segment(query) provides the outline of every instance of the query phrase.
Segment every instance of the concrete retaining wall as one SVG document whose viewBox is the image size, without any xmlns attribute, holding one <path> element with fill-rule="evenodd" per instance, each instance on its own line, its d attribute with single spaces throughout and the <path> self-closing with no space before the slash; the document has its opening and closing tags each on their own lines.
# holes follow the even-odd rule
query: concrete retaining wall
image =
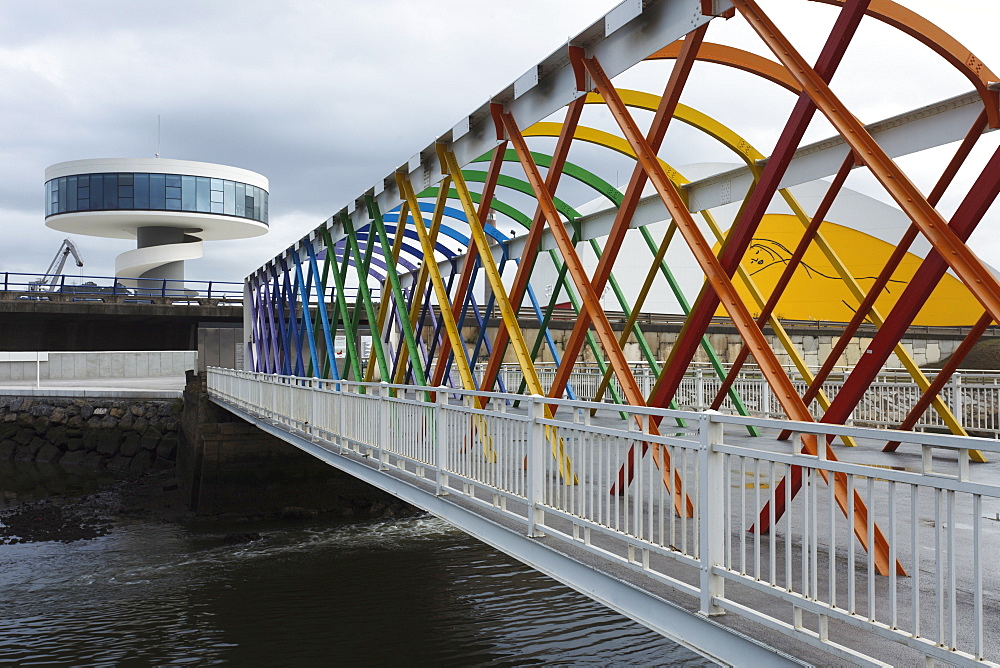
<svg viewBox="0 0 1000 668">
<path fill-rule="evenodd" d="M 197 351 L 103 351 L 99 352 L 54 352 L 40 353 L 40 368 L 36 370 L 35 352 L 12 353 L 0 352 L 0 381 L 13 381 L 34 380 L 38 370 L 42 380 L 68 380 L 100 378 L 174 377 L 184 375 L 187 370 L 195 369 L 197 365 Z"/>
<path fill-rule="evenodd" d="M 904 338 L 901 343 L 919 366 L 931 365 L 952 354 L 961 342 L 961 337 L 947 338 L 922 337 Z M 808 366 L 817 368 L 824 363 L 838 337 L 832 335 L 789 333 L 790 338 Z M 733 362 L 744 342 L 736 332 L 710 332 L 708 337 L 724 365 Z M 652 330 L 644 332 L 648 342 L 658 360 L 667 360 L 678 335 L 677 331 Z M 858 335 L 854 337 L 838 362 L 840 366 L 854 366 L 872 341 L 871 336 Z M 774 334 L 766 331 L 765 335 L 781 364 L 791 366 L 792 360 L 783 350 Z M 570 328 L 556 327 L 550 330 L 557 350 L 561 353 L 570 336 Z M 641 351 L 633 336 L 624 348 L 626 358 L 631 361 L 642 361 Z M 473 346 L 480 331 L 475 328 L 464 328 L 463 337 Z M 542 345 L 539 361 L 543 363 L 553 363 L 553 358 L 547 346 Z M 522 331 L 530 343 L 534 341 L 538 330 L 525 327 Z M 504 362 L 509 363 L 518 363 L 512 346 L 507 349 Z M 709 362 L 706 353 L 699 347 L 694 358 L 695 362 Z M 594 362 L 592 351 L 585 346 L 581 354 L 583 361 Z M 898 368 L 902 366 L 897 357 L 891 356 L 886 366 L 890 368 Z M 488 327 L 488 334 L 492 340 L 497 331 L 495 327 Z"/>
</svg>

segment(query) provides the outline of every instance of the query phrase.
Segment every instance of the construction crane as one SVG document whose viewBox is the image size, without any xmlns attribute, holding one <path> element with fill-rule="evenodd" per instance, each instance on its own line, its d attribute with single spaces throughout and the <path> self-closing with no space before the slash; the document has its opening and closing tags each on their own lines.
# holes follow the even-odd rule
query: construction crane
<svg viewBox="0 0 1000 668">
<path fill-rule="evenodd" d="M 68 239 L 64 239 L 56 254 L 42 278 L 32 282 L 30 289 L 33 291 L 52 291 L 56 290 L 68 256 L 72 253 L 77 267 L 83 267 L 84 263 L 74 243 Z"/>
</svg>

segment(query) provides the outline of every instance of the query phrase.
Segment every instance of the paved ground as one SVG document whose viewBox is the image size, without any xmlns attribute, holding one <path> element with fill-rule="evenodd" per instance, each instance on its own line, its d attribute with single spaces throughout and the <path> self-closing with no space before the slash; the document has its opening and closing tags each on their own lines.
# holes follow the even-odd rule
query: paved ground
<svg viewBox="0 0 1000 668">
<path fill-rule="evenodd" d="M 958 472 L 958 451 L 934 448 L 931 477 L 924 476 L 917 484 L 888 480 L 892 475 L 921 473 L 925 464 L 920 444 L 903 443 L 895 454 L 881 452 L 885 441 L 859 438 L 858 447 L 846 447 L 837 442 L 833 447 L 837 460 L 879 468 L 885 474 L 852 476 L 857 500 L 866 504 L 907 576 L 890 578 L 870 573 L 870 562 L 832 496 L 830 487 L 816 474 L 792 501 L 790 513 L 775 523 L 775 531 L 758 537 L 751 529 L 763 508 L 781 493 L 778 484 L 787 472 L 785 464 L 768 462 L 769 453 L 788 455 L 796 448 L 793 441 L 776 441 L 776 430 L 764 430 L 762 437 L 752 439 L 742 427 L 726 424 L 723 441 L 736 448 L 725 464 L 726 550 L 729 569 L 747 574 L 747 583 L 730 582 L 726 596 L 791 623 L 792 602 L 764 592 L 759 586 L 773 582 L 775 595 L 786 587 L 808 594 L 811 599 L 910 631 L 919 624 L 920 636 L 971 652 L 977 643 L 974 610 L 977 571 L 981 572 L 983 648 L 988 659 L 1000 660 L 1000 569 L 994 568 L 1000 549 L 1000 452 L 984 452 L 989 462 L 969 466 L 969 481 L 983 485 L 973 493 L 935 491 L 934 486 L 953 486 Z M 897 666 L 912 663 L 918 658 L 904 647 L 831 620 L 830 637 Z M 658 511 L 651 503 L 643 508 L 641 523 L 649 525 L 649 540 L 667 544 Z M 695 450 L 684 459 L 680 450 L 674 452 L 674 466 L 682 471 L 690 496 L 698 496 L 694 482 Z M 687 552 L 691 553 L 696 534 L 669 512 L 669 496 L 665 523 L 678 527 L 669 544 L 688 536 Z M 594 422 L 620 429 L 625 424 L 609 411 Z M 766 630 L 760 637 L 783 649 L 792 649 Z M 807 628 L 817 630 L 816 617 L 807 613 L 802 620 Z M 646 466 L 646 480 L 655 482 L 660 473 Z M 683 570 L 665 565 L 664 573 L 675 574 Z M 627 519 L 612 510 L 612 523 Z M 752 626 L 737 624 L 744 632 L 753 633 Z M 997 444 L 987 440 L 981 447 L 984 451 Z M 584 470 L 593 464 L 577 459 Z M 660 432 L 669 433 L 665 420 Z"/>
<path fill-rule="evenodd" d="M 133 398 L 178 398 L 182 396 L 185 380 L 183 376 L 166 377 L 120 378 L 109 378 L 74 380 L 43 380 L 38 388 L 33 381 L 3 381 L 0 385 L 0 395 L 9 395 L 51 397 Z"/>
<path fill-rule="evenodd" d="M 982 650 L 989 661 L 1000 660 L 1000 569 L 994 568 L 1000 549 L 1000 460 L 995 441 L 980 441 L 989 462 L 969 466 L 969 484 L 957 482 L 958 451 L 934 448 L 931 477 L 921 475 L 926 462 L 920 445 L 905 442 L 896 453 L 881 452 L 885 440 L 861 439 L 853 449 L 835 442 L 837 460 L 866 466 L 852 475 L 856 506 L 866 505 L 875 524 L 849 522 L 820 474 L 807 475 L 805 486 L 792 500 L 788 511 L 765 535 L 752 531 L 766 505 L 785 495 L 779 483 L 789 471 L 782 459 L 797 449 L 793 441 L 776 441 L 777 431 L 766 429 L 760 438 L 751 438 L 743 427 L 727 424 L 722 441 L 730 447 L 718 492 L 723 510 L 728 599 L 788 624 L 796 624 L 794 606 L 802 606 L 801 627 L 814 633 L 823 631 L 817 614 L 829 605 L 850 616 L 829 620 L 830 639 L 892 665 L 919 665 L 924 657 L 888 635 L 904 641 L 914 629 L 933 644 L 974 652 L 977 644 L 976 591 L 982 594 Z M 572 414 L 563 409 L 559 431 L 579 483 L 563 485 L 554 460 L 547 458 L 546 501 L 569 515 L 546 514 L 544 544 L 695 612 L 697 603 L 666 584 L 665 578 L 697 586 L 699 573 L 696 563 L 664 553 L 630 554 L 617 533 L 599 531 L 599 526 L 627 532 L 681 555 L 698 555 L 698 520 L 675 515 L 649 452 L 638 465 L 641 472 L 624 497 L 608 493 L 633 439 L 617 437 L 611 432 L 598 441 L 577 438 Z M 477 441 L 462 434 L 454 444 L 461 454 L 456 461 L 467 476 L 504 488 L 520 488 L 525 457 L 522 434 L 505 432 L 498 423 L 488 426 L 507 446 L 497 467 L 483 466 Z M 854 663 L 853 658 L 831 656 L 731 612 L 715 620 L 815 664 Z M 699 504 L 697 435 L 687 432 L 671 452 L 674 469 L 695 506 Z M 905 573 L 889 577 L 876 574 L 853 529 L 873 534 L 876 526 L 886 536 L 891 552 Z M 616 430 L 628 427 L 610 407 L 589 422 Z M 486 487 L 464 491 L 478 500 L 479 513 L 496 501 Z M 568 517 L 580 516 L 595 523 L 588 535 Z M 664 420 L 662 435 L 675 432 Z M 509 413 L 524 414 L 525 408 L 506 408 Z M 405 430 L 407 423 L 402 418 L 393 428 Z M 869 626 L 868 617 L 885 624 Z M 804 600 L 788 592 L 806 593 Z"/>
</svg>

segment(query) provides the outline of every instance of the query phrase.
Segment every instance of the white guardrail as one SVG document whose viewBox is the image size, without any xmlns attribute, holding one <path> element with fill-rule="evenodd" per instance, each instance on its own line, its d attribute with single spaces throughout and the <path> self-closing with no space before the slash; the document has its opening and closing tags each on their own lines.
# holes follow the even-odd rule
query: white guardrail
<svg viewBox="0 0 1000 668">
<path fill-rule="evenodd" d="M 923 451 L 916 471 L 832 461 L 798 452 L 802 434 L 847 435 L 886 442 L 886 433 L 872 429 L 621 406 L 503 394 L 441 390 L 434 400 L 424 388 L 300 378 L 209 368 L 208 385 L 212 399 L 344 457 L 362 457 L 374 467 L 424 486 L 428 492 L 501 514 L 529 536 L 543 534 L 628 571 L 644 590 L 668 589 L 695 597 L 702 615 L 730 614 L 747 618 L 854 664 L 879 665 L 939 660 L 950 663 L 994 662 L 1000 659 L 995 593 L 1000 573 L 994 574 L 1000 534 L 991 518 L 1000 507 L 996 465 L 968 466 L 968 448 L 987 451 L 992 462 L 1000 458 L 1000 442 L 944 435 L 892 432 Z M 888 542 L 888 563 L 898 562 L 906 573 L 877 574 L 876 560 L 859 542 L 876 543 L 876 523 Z M 789 427 L 799 436 L 790 443 L 741 435 L 746 424 L 773 431 Z M 608 493 L 624 462 L 631 462 L 635 478 L 623 493 Z M 802 488 L 793 498 L 790 485 L 778 486 L 788 472 L 801 474 Z M 767 534 L 752 530 L 765 519 L 772 528 Z M 662 435 L 653 435 L 651 423 L 662 419 Z M 854 518 L 862 503 L 872 512 Z M 545 405 L 556 407 L 558 419 L 552 418 Z"/>
<path fill-rule="evenodd" d="M 954 374 L 941 393 L 941 398 L 967 431 L 978 436 L 1000 437 L 1000 373 L 965 371 Z M 872 384 L 852 414 L 851 422 L 868 426 L 893 428 L 903 421 L 923 394 L 905 370 L 884 370 Z M 784 413 L 772 395 L 770 387 L 759 372 L 748 369 L 741 372 L 733 387 L 750 413 L 755 416 L 784 418 Z M 704 410 L 709 408 L 721 385 L 721 381 L 710 367 L 688 372 L 675 395 L 679 407 L 688 410 Z M 569 383 L 578 399 L 593 400 L 604 375 L 595 367 L 577 366 L 571 374 Z M 948 431 L 947 426 L 939 413 L 932 407 L 926 410 L 913 428 L 917 431 Z M 524 377 L 517 365 L 503 365 L 500 378 L 508 392 L 517 392 Z M 633 366 L 633 374 L 647 397 L 655 382 L 655 374 L 646 366 Z M 834 399 L 845 381 L 846 371 L 837 371 L 823 384 L 823 391 L 830 400 Z M 547 393 L 555 377 L 555 368 L 539 367 L 538 379 Z M 793 383 L 802 396 L 809 386 L 792 371 Z M 809 407 L 813 415 L 818 420 L 824 412 L 815 399 Z M 719 410 L 728 413 L 735 413 L 731 399 L 727 397 Z M 617 380 L 612 376 L 611 384 L 623 395 Z M 611 401 L 611 393 L 606 391 L 602 400 Z M 485 364 L 477 367 L 480 376 Z M 927 373 L 933 379 L 933 371 Z"/>
</svg>

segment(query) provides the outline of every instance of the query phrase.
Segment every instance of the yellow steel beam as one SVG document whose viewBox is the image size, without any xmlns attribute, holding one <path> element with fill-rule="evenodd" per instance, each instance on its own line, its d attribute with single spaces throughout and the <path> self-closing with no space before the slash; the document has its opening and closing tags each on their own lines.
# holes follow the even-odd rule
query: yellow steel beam
<svg viewBox="0 0 1000 668">
<path fill-rule="evenodd" d="M 412 211 L 421 216 L 414 215 L 414 224 L 424 256 L 421 271 L 425 269 L 431 283 L 440 312 L 446 334 L 451 344 L 463 388 L 472 391 L 476 390 L 474 378 L 466 357 L 459 330 L 452 311 L 452 305 L 435 257 L 434 244 L 431 233 L 426 229 L 415 192 L 406 174 L 396 172 L 396 179 L 400 192 Z M 474 415 L 474 429 L 482 441 L 485 455 L 490 462 L 497 462 L 497 454 L 484 419 L 479 415 Z M 443 187 L 439 193 L 433 218 L 439 228 L 449 188 Z M 418 312 L 421 299 L 414 299 L 414 305 Z M 397 234 L 402 235 L 402 228 L 397 228 Z M 411 319 L 415 308 L 411 307 Z M 422 290 L 416 295 L 423 296 Z"/>
<path fill-rule="evenodd" d="M 487 236 L 478 216 L 477 211 L 455 155 L 441 143 L 436 147 L 443 172 L 451 176 L 461 204 L 468 220 L 473 240 L 478 248 L 483 270 L 495 297 L 502 318 L 505 323 L 528 390 L 532 394 L 544 396 L 545 392 L 540 382 L 527 344 L 520 327 L 489 245 Z M 552 428 L 546 426 L 546 433 L 563 478 L 568 484 L 577 482 L 577 476 L 571 472 L 571 463 L 566 455 L 563 441 Z M 545 416 L 551 419 L 552 413 L 546 404 Z"/>
<path fill-rule="evenodd" d="M 804 360 L 795 347 L 790 337 L 784 329 L 778 318 L 771 314 L 768 321 L 781 345 L 792 360 L 802 378 L 810 385 L 813 381 L 814 377 Z M 741 263 L 737 269 L 738 275 L 750 294 L 759 311 L 763 311 L 767 301 Z M 714 217 L 707 211 L 703 211 L 702 215 L 719 244 L 723 245 L 725 236 Z M 820 390 L 817 395 L 816 400 L 824 411 L 829 408 L 830 402 L 827 396 Z M 842 436 L 843 443 L 854 448 L 858 444 L 852 437 Z"/>
<path fill-rule="evenodd" d="M 627 343 L 646 299 L 650 291 L 656 276 L 677 228 L 676 223 L 671 221 L 654 256 L 652 265 L 647 273 L 643 284 L 634 302 L 628 319 L 619 338 L 619 346 L 623 348 Z M 609 386 L 614 369 L 608 366 L 595 393 L 593 401 L 598 402 L 602 401 L 604 394 Z M 596 412 L 596 408 L 590 412 L 593 416 Z"/>
<path fill-rule="evenodd" d="M 435 258 L 434 244 L 421 216 L 418 221 L 420 209 L 415 193 L 407 176 L 401 173 L 396 173 L 397 184 L 411 211 L 415 212 L 414 225 L 424 254 L 422 269 L 426 269 L 432 285 L 436 300 L 439 305 L 444 328 L 452 346 L 460 378 L 464 389 L 473 391 L 477 388 L 462 345 L 460 333 L 452 312 L 449 296 Z M 397 228 L 397 235 L 401 236 L 401 229 Z M 419 299 L 415 299 L 415 303 L 419 309 Z M 438 215 L 440 208 L 435 211 L 436 218 Z M 447 195 L 447 188 L 441 190 Z M 441 199 L 439 194 L 439 204 Z"/>
<path fill-rule="evenodd" d="M 486 233 L 479 221 L 478 214 L 456 158 L 450 150 L 439 144 L 438 152 L 444 171 L 452 176 L 456 191 L 469 223 L 471 234 L 478 248 L 484 273 L 495 296 L 497 305 L 510 334 L 511 343 L 525 379 L 528 393 L 545 395 L 530 355 L 530 350 L 520 329 L 516 315 L 510 303 L 497 266 L 491 252 Z"/>
<path fill-rule="evenodd" d="M 865 300 L 867 294 L 857 282 L 835 250 L 818 230 L 813 240 L 834 268 L 859 304 Z M 902 344 L 897 342 L 894 348 L 895 354 L 923 393 L 931 386 L 931 381 L 927 378 Z M 969 436 L 963 426 L 938 394 L 931 404 L 954 435 Z M 810 220 L 792 193 L 786 189 L 780 189 L 779 192 L 794 214 L 805 227 L 809 225 Z M 879 329 L 884 323 L 884 318 L 874 305 L 868 313 L 869 318 Z M 978 450 L 970 450 L 969 455 L 973 462 L 983 463 L 987 461 L 983 454 Z"/>
<path fill-rule="evenodd" d="M 421 265 L 413 288 L 415 297 L 412 302 L 409 314 L 411 326 L 416 333 L 417 320 L 421 309 L 429 275 L 427 255 Z M 446 176 L 442 182 L 436 200 L 429 233 L 431 248 L 435 246 L 439 233 L 450 186 L 450 177 Z M 398 384 L 403 382 L 406 365 L 401 363 L 396 370 L 393 381 Z M 411 210 L 420 214 L 422 223 L 422 214 L 419 207 L 414 210 L 413 206 L 418 206 L 418 201 L 410 202 L 408 197 L 407 202 Z M 404 348 L 401 360 L 406 355 L 405 340 L 402 344 Z M 437 263 L 433 262 L 435 270 L 437 270 Z"/>
</svg>

